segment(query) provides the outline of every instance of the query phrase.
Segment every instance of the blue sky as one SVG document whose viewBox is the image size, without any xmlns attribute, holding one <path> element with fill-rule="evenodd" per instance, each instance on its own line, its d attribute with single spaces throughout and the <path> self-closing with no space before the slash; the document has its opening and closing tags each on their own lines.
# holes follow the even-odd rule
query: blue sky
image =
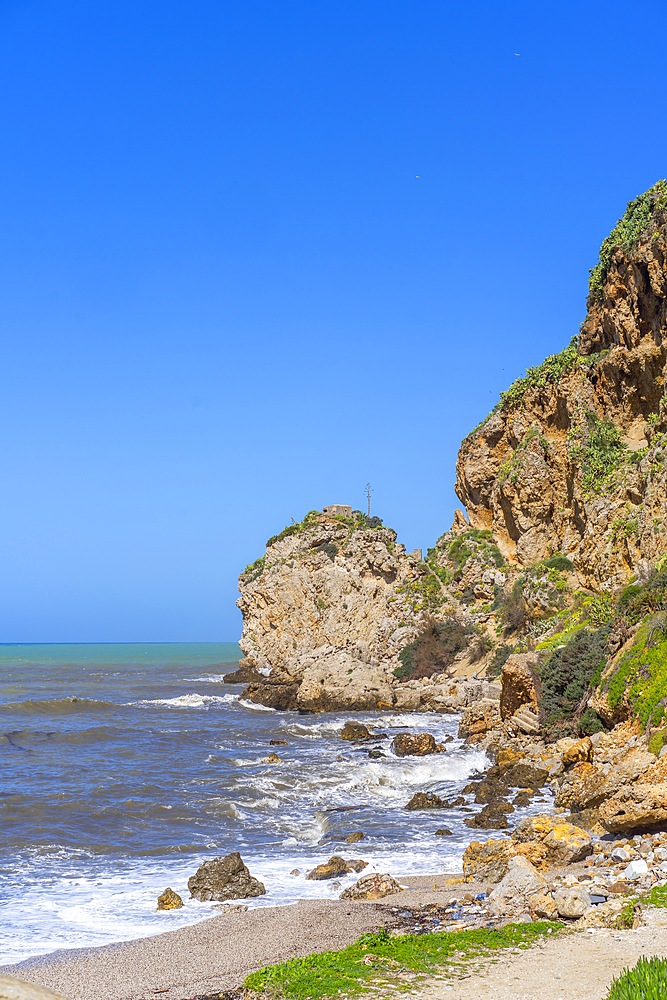
<svg viewBox="0 0 667 1000">
<path fill-rule="evenodd" d="M 460 440 L 492 407 L 502 387 L 574 336 L 584 315 L 587 275 L 602 241 L 629 200 L 667 173 L 667 82 L 664 66 L 667 8 L 663 2 L 516 3 L 358 2 L 96 1 L 0 0 L 0 202 L 1 436 L 5 480 L 1 495 L 0 641 L 223 640 L 239 636 L 235 577 L 289 519 L 333 501 L 362 506 L 364 484 L 374 485 L 374 508 L 409 547 L 428 545 L 452 523 L 455 457 Z"/>
</svg>

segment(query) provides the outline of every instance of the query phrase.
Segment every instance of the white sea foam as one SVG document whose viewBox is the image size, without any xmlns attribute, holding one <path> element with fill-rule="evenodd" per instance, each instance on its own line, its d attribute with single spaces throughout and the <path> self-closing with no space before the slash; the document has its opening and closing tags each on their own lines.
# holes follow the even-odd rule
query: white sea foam
<svg viewBox="0 0 667 1000">
<path fill-rule="evenodd" d="M 247 709 L 260 712 L 275 712 L 276 710 L 270 707 L 251 702 L 245 699 L 238 697 L 238 704 Z"/>
<path fill-rule="evenodd" d="M 184 678 L 185 682 L 200 683 L 198 682 L 207 683 L 217 683 L 224 682 L 226 674 L 213 674 L 211 675 L 207 675 L 190 678 Z"/>
<path fill-rule="evenodd" d="M 208 709 L 215 705 L 238 703 L 238 695 L 229 694 L 219 695 L 203 695 L 196 693 L 191 693 L 168 699 L 153 699 L 130 702 L 131 706 L 156 706 L 177 709 Z"/>
</svg>

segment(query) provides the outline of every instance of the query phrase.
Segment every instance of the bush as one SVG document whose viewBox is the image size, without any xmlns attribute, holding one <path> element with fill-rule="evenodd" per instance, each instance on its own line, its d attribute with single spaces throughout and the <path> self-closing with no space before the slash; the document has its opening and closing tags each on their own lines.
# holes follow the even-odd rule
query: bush
<svg viewBox="0 0 667 1000">
<path fill-rule="evenodd" d="M 469 642 L 469 632 L 457 618 L 450 617 L 442 621 L 430 620 L 415 640 L 404 647 L 399 654 L 400 665 L 393 672 L 398 679 L 427 677 L 446 672 L 451 665 L 456 655 L 464 650 Z"/>
<path fill-rule="evenodd" d="M 592 735 L 605 729 L 604 723 L 593 709 L 589 707 L 583 712 L 578 721 L 578 731 L 581 736 Z"/>
<path fill-rule="evenodd" d="M 580 466 L 582 491 L 585 497 L 598 496 L 608 491 L 613 484 L 618 470 L 624 463 L 628 454 L 628 449 L 622 440 L 619 429 L 609 420 L 602 420 L 592 411 L 587 413 L 581 429 L 582 439 L 570 447 L 570 458 Z"/>
<path fill-rule="evenodd" d="M 625 588 L 618 602 L 618 607 L 631 624 L 635 624 L 648 614 L 660 611 L 667 610 L 667 569 L 655 570 L 644 586 L 633 584 Z"/>
<path fill-rule="evenodd" d="M 667 995 L 667 960 L 655 957 L 648 959 L 641 957 L 633 969 L 625 970 L 620 977 L 613 981 L 607 996 L 606 1000 L 664 1000 Z"/>
<path fill-rule="evenodd" d="M 607 643 L 609 632 L 609 625 L 593 630 L 586 628 L 573 635 L 563 647 L 554 649 L 540 667 L 541 689 L 540 706 L 547 723 L 574 720 L 576 715 L 583 710 L 586 695 L 599 680 L 608 652 Z M 585 725 L 592 720 L 587 715 Z"/>
<path fill-rule="evenodd" d="M 522 593 L 522 586 L 520 581 L 516 581 L 512 587 L 497 597 L 498 608 L 506 634 L 516 633 L 524 628 L 528 620 L 528 609 Z"/>
<path fill-rule="evenodd" d="M 560 572 L 565 572 L 573 570 L 574 566 L 570 559 L 561 553 L 557 553 L 543 561 L 542 565 L 547 569 L 553 569 Z"/>
<path fill-rule="evenodd" d="M 494 678 L 500 676 L 504 665 L 513 651 L 513 647 L 507 644 L 503 644 L 497 647 L 487 669 L 487 674 L 490 678 Z"/>
</svg>

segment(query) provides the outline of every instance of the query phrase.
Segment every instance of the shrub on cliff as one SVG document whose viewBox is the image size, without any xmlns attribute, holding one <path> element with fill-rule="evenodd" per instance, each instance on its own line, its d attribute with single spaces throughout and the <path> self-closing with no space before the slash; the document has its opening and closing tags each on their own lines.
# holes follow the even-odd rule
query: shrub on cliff
<svg viewBox="0 0 667 1000">
<path fill-rule="evenodd" d="M 592 298 L 601 299 L 603 286 L 609 270 L 614 252 L 620 247 L 627 253 L 635 249 L 640 239 L 650 226 L 652 216 L 656 209 L 661 210 L 667 208 L 667 181 L 659 180 L 656 184 L 635 199 L 629 202 L 624 214 L 601 246 L 598 263 L 590 270 L 589 289 Z"/>
<path fill-rule="evenodd" d="M 552 651 L 539 668 L 541 683 L 540 708 L 547 724 L 571 722 L 579 715 L 583 718 L 586 697 L 593 687 L 599 680 L 608 652 L 609 625 L 594 629 L 585 628 L 572 635 L 565 645 Z M 584 724 L 589 731 L 594 719 L 587 715 Z"/>
<path fill-rule="evenodd" d="M 398 680 L 427 677 L 446 672 L 453 662 L 456 655 L 466 648 L 470 640 L 470 633 L 458 619 L 450 617 L 443 621 L 429 620 L 423 630 L 414 641 L 406 645 L 399 654 L 400 665 L 393 672 Z"/>
</svg>

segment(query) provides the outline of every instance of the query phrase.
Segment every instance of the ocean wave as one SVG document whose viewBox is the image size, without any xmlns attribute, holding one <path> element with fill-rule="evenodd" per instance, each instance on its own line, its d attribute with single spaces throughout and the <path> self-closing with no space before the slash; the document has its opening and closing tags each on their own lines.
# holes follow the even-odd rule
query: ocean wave
<svg viewBox="0 0 667 1000">
<path fill-rule="evenodd" d="M 212 674 L 189 678 L 184 678 L 185 682 L 198 683 L 219 683 L 224 681 L 227 674 Z"/>
<path fill-rule="evenodd" d="M 239 705 L 240 705 L 247 709 L 260 712 L 275 712 L 276 710 L 267 706 L 262 705 L 248 701 L 237 696 Z"/>
<path fill-rule="evenodd" d="M 173 709 L 207 709 L 216 705 L 237 703 L 238 695 L 229 694 L 221 695 L 202 695 L 195 692 L 168 699 L 146 699 L 127 703 L 135 707 L 142 706 L 161 707 Z"/>
<path fill-rule="evenodd" d="M 75 696 L 39 700 L 31 699 L 24 701 L 7 703 L 0 705 L 0 711 L 17 712 L 28 714 L 68 714 L 80 712 L 105 711 L 119 707 L 116 703 L 102 700 L 82 698 Z"/>
</svg>

